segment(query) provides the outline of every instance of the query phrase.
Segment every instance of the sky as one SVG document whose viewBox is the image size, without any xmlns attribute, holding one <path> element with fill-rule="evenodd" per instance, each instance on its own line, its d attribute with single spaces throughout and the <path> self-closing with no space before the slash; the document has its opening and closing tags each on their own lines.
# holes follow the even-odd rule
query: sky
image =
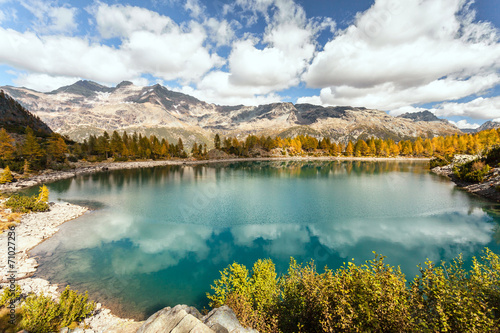
<svg viewBox="0 0 500 333">
<path fill-rule="evenodd" d="M 278 102 L 308 103 L 322 105 L 367 107 L 386 111 L 391 115 L 428 110 L 439 117 L 448 119 L 461 128 L 476 128 L 487 120 L 500 120 L 500 4 L 498 0 L 257 0 L 139 0 L 119 1 L 0 0 L 0 85 L 22 86 L 39 91 L 50 91 L 82 79 L 95 81 L 112 87 L 125 80 L 144 86 L 159 83 L 173 90 L 189 94 L 205 101 L 222 105 L 254 105 Z"/>
</svg>

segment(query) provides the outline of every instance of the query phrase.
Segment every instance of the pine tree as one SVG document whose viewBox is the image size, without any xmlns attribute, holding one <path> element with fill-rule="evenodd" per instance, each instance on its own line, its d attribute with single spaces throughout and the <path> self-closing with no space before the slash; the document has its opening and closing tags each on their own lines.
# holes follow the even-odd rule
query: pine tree
<svg viewBox="0 0 500 333">
<path fill-rule="evenodd" d="M 9 166 L 6 166 L 1 176 L 0 177 L 0 184 L 2 184 L 9 183 L 13 181 L 13 177 L 10 169 Z"/>
<path fill-rule="evenodd" d="M 214 143 L 215 149 L 220 149 L 221 145 L 221 142 L 219 134 L 217 133 L 214 138 Z"/>
<path fill-rule="evenodd" d="M 7 160 L 11 158 L 15 150 L 13 143 L 14 141 L 4 128 L 0 128 L 0 159 L 4 159 Z"/>
</svg>

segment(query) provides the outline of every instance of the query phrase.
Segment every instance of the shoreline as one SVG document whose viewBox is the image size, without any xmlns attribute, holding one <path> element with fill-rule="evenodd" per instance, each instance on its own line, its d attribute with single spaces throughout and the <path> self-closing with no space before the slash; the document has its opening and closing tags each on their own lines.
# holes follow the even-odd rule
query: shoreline
<svg viewBox="0 0 500 333">
<path fill-rule="evenodd" d="M 442 167 L 438 167 L 431 169 L 431 172 L 441 176 L 445 177 L 455 184 L 458 188 L 481 198 L 481 199 L 491 201 L 496 203 L 500 203 L 500 167 L 496 168 L 492 168 L 488 174 L 483 182 L 479 183 L 470 183 L 457 179 L 453 173 L 453 163 Z"/>
<path fill-rule="evenodd" d="M 85 214 L 89 209 L 84 207 L 64 202 L 50 203 L 50 210 L 46 212 L 28 213 L 23 215 L 20 222 L 15 225 L 15 265 L 14 272 L 16 283 L 21 287 L 23 296 L 32 293 L 39 295 L 44 294 L 56 299 L 60 296 L 60 291 L 62 287 L 45 279 L 32 277 L 38 266 L 36 259 L 29 256 L 31 250 L 55 234 L 61 225 Z M 93 332 L 112 332 L 117 328 L 116 332 L 125 331 L 130 328 L 138 328 L 142 322 L 137 322 L 133 319 L 121 318 L 111 313 L 111 310 L 96 302 L 96 309 L 94 315 L 84 320 L 84 324 Z M 7 254 L 7 245 L 11 245 L 7 230 L 0 235 L 0 244 L 4 250 L 0 256 L 0 269 L 2 273 L 0 277 L 0 284 L 4 289 L 9 286 L 9 275 L 4 273 L 10 273 L 9 265 Z"/>
<path fill-rule="evenodd" d="M 110 162 L 80 162 L 76 163 L 77 167 L 74 169 L 59 171 L 48 171 L 30 177 L 25 179 L 20 179 L 15 182 L 0 185 L 0 192 L 15 192 L 23 189 L 56 181 L 75 177 L 79 175 L 85 175 L 108 171 L 134 169 L 157 167 L 175 165 L 183 165 L 187 166 L 198 165 L 224 163 L 270 161 L 355 161 L 378 162 L 387 161 L 402 162 L 429 161 L 431 158 L 415 158 L 393 157 L 342 157 L 320 156 L 318 157 L 312 156 L 298 157 L 266 157 L 244 158 L 213 159 L 207 160 L 162 160 L 156 161 L 152 160 L 142 161 Z"/>
</svg>

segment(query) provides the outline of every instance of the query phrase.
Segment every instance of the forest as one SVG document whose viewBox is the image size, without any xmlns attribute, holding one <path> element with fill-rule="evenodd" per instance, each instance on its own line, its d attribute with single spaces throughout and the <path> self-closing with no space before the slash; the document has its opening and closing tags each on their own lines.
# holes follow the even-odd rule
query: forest
<svg viewBox="0 0 500 333">
<path fill-rule="evenodd" d="M 150 159 L 157 160 L 177 158 L 209 159 L 209 148 L 206 143 L 194 143 L 188 153 L 180 137 L 176 143 L 171 143 L 154 135 L 147 137 L 137 133 L 129 134 L 127 132 L 119 133 L 115 131 L 110 135 L 106 132 L 98 136 L 92 135 L 81 143 L 73 141 L 57 133 L 45 137 L 37 136 L 31 128 L 27 127 L 24 135 L 15 135 L 14 139 L 4 128 L 0 129 L 0 167 L 9 167 L 13 172 L 26 173 L 48 169 L 59 170 L 69 168 L 69 162 L 76 162 L 80 160 L 95 162 L 111 159 L 115 161 L 143 160 Z M 500 129 L 493 129 L 477 133 L 448 136 L 441 136 L 430 139 L 417 138 L 399 141 L 372 138 L 365 140 L 349 141 L 345 144 L 340 142 L 334 142 L 327 138 L 320 138 L 300 135 L 294 138 L 269 137 L 250 135 L 243 140 L 233 137 L 221 137 L 217 133 L 214 138 L 213 147 L 235 157 L 284 156 L 381 157 L 439 157 L 445 160 L 456 154 L 478 154 L 500 143 Z"/>
</svg>

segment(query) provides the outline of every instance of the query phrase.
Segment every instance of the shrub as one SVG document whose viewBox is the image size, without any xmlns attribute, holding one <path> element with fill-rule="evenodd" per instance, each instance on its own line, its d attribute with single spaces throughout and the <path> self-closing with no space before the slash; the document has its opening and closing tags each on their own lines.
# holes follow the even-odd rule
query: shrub
<svg viewBox="0 0 500 333">
<path fill-rule="evenodd" d="M 374 259 L 359 266 L 351 262 L 335 271 L 325 268 L 325 273 L 319 274 L 313 263 L 298 265 L 292 257 L 288 273 L 278 278 L 274 271 L 274 266 L 270 260 L 257 262 L 250 275 L 244 266 L 235 263 L 221 272 L 221 279 L 215 281 L 215 295 L 206 294 L 212 301 L 211 306 L 228 305 L 234 310 L 243 325 L 257 329 L 261 332 L 433 332 L 441 331 L 458 332 L 499 332 L 500 316 L 500 257 L 486 248 L 480 259 L 473 258 L 472 268 L 468 271 L 463 268 L 463 258 L 459 257 L 448 264 L 435 265 L 431 262 L 425 262 L 425 268 L 420 267 L 420 274 L 408 285 L 400 269 L 384 264 L 384 257 L 376 255 Z"/>
<path fill-rule="evenodd" d="M 16 284 L 13 292 L 8 286 L 5 287 L 1 297 L 0 298 L 0 307 L 4 306 L 8 306 L 11 302 L 15 301 L 19 298 L 21 294 L 21 290 L 20 286 Z"/>
<path fill-rule="evenodd" d="M 490 167 L 484 161 L 478 160 L 474 160 L 461 165 L 455 166 L 453 169 L 455 176 L 461 180 L 469 182 L 480 182 L 484 180 L 484 178 L 490 170 Z"/>
<path fill-rule="evenodd" d="M 9 208 L 11 208 L 13 212 L 23 213 L 34 212 L 43 212 L 49 210 L 48 199 L 49 191 L 44 184 L 40 189 L 40 190 L 38 195 L 30 196 L 13 195 L 6 201 L 5 205 Z"/>
<path fill-rule="evenodd" d="M 434 157 L 430 160 L 430 168 L 432 169 L 436 167 L 440 167 L 445 166 L 451 163 L 451 160 L 446 157 L 438 156 Z"/>
<path fill-rule="evenodd" d="M 50 297 L 42 295 L 41 296 L 31 295 L 27 298 L 21 309 L 23 317 L 21 324 L 23 328 L 33 333 L 57 331 L 61 328 L 68 326 L 75 322 L 79 322 L 91 314 L 95 308 L 95 303 L 88 301 L 88 294 L 81 295 L 67 287 L 63 292 L 58 302 L 53 301 Z"/>
</svg>

